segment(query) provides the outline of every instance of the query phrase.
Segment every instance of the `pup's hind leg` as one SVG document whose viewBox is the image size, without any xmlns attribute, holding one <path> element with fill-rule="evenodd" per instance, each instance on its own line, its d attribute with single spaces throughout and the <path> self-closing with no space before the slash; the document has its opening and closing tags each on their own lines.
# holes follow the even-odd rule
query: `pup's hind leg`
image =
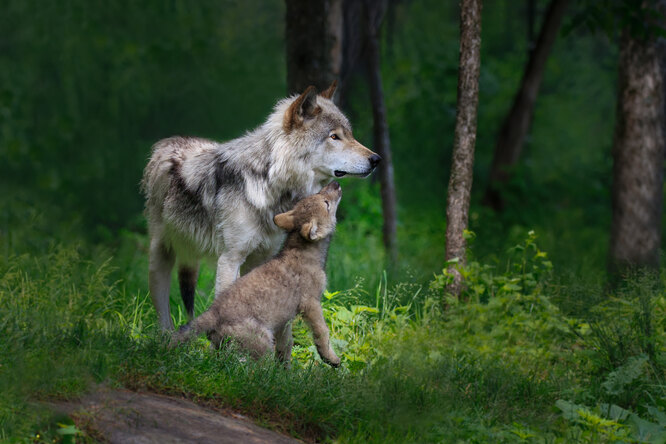
<svg viewBox="0 0 666 444">
<path fill-rule="evenodd" d="M 183 264 L 179 265 L 178 276 L 179 280 L 180 292 L 187 314 L 191 320 L 194 316 L 194 306 L 196 286 L 198 278 L 199 268 L 199 264 L 195 263 L 194 265 L 185 265 Z"/>
<path fill-rule="evenodd" d="M 303 318 L 312 330 L 315 344 L 318 352 L 323 361 L 332 366 L 336 367 L 340 365 L 340 360 L 333 350 L 330 345 L 329 330 L 325 322 L 321 305 L 318 301 L 312 300 L 303 309 Z"/>
<path fill-rule="evenodd" d="M 151 239 L 149 256 L 149 286 L 151 297 L 156 309 L 160 326 L 165 331 L 173 330 L 173 323 L 170 315 L 169 298 L 171 275 L 175 260 L 175 256 L 173 251 L 165 245 L 161 236 L 156 236 Z"/>
<path fill-rule="evenodd" d="M 239 342 L 243 349 L 249 352 L 253 359 L 258 359 L 272 351 L 274 347 L 274 338 L 271 332 L 260 325 L 256 325 L 254 322 L 250 322 L 235 326 L 227 330 L 228 335 L 232 337 Z"/>
<path fill-rule="evenodd" d="M 290 368 L 291 352 L 293 344 L 292 323 L 288 322 L 281 331 L 279 331 L 276 337 L 276 351 L 278 360 L 284 364 L 286 368 Z"/>
</svg>

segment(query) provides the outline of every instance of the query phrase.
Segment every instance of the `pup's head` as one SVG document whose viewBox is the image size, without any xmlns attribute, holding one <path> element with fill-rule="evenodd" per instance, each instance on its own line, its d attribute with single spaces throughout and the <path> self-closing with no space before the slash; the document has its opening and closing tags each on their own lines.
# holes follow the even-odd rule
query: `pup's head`
<svg viewBox="0 0 666 444">
<path fill-rule="evenodd" d="M 295 139 L 300 141 L 301 149 L 306 151 L 299 154 L 310 163 L 317 177 L 323 181 L 335 177 L 351 176 L 366 177 L 371 173 L 380 161 L 381 157 L 358 142 L 353 136 L 351 126 L 348 120 L 332 100 L 337 85 L 335 81 L 328 89 L 317 95 L 314 86 L 310 86 L 299 96 L 293 100 L 286 110 L 283 117 L 283 130 Z"/>
<path fill-rule="evenodd" d="M 318 193 L 305 198 L 299 201 L 291 211 L 279 214 L 274 217 L 275 224 L 281 228 L 289 232 L 298 231 L 303 238 L 309 241 L 318 241 L 325 238 L 334 232 L 336 223 L 336 211 L 342 195 L 342 191 L 338 182 L 334 181 L 325 187 Z"/>
</svg>

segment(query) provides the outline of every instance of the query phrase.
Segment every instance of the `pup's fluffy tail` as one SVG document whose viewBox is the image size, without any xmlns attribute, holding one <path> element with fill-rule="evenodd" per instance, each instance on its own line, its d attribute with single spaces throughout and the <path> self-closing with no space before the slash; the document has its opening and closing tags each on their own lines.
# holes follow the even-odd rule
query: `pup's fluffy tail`
<svg viewBox="0 0 666 444">
<path fill-rule="evenodd" d="M 215 315 L 210 311 L 206 311 L 201 315 L 188 323 L 180 327 L 173 335 L 169 346 L 174 347 L 180 343 L 188 341 L 202 333 L 208 333 L 214 329 L 215 323 Z"/>
</svg>

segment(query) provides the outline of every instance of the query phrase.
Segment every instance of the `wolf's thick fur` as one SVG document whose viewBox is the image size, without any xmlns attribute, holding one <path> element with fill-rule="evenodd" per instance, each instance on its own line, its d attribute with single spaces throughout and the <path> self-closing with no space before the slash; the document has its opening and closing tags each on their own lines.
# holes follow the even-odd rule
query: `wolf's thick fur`
<svg viewBox="0 0 666 444">
<path fill-rule="evenodd" d="M 226 338 L 233 338 L 256 358 L 276 349 L 279 359 L 286 363 L 290 360 L 293 341 L 290 322 L 300 312 L 312 330 L 316 347 L 323 361 L 333 366 L 339 366 L 340 360 L 330 346 L 328 328 L 323 317 L 320 299 L 326 284 L 325 266 L 330 239 L 335 229 L 336 220 L 335 215 L 341 196 L 341 188 L 337 182 L 332 182 L 318 193 L 299 201 L 292 211 L 275 216 L 275 224 L 289 232 L 284 248 L 276 257 L 237 280 L 217 298 L 208 310 L 174 334 L 173 343 L 181 342 L 205 332 L 214 344 L 221 344 Z"/>
<path fill-rule="evenodd" d="M 249 269 L 263 262 L 277 251 L 284 239 L 284 234 L 273 222 L 274 216 L 287 210 L 299 199 L 317 192 L 334 177 L 349 175 L 365 177 L 372 171 L 381 158 L 355 140 L 348 120 L 330 99 L 335 90 L 333 86 L 318 96 L 311 86 L 302 95 L 281 100 L 263 125 L 242 137 L 223 144 L 204 139 L 175 137 L 159 141 L 153 148 L 153 153 L 145 170 L 142 185 L 146 198 L 146 212 L 149 224 L 150 244 L 149 285 L 161 327 L 167 331 L 173 328 L 169 307 L 170 276 L 174 263 L 178 261 L 180 290 L 188 315 L 193 315 L 195 289 L 201 256 L 208 256 L 217 259 L 215 291 L 217 296 L 238 277 L 241 265 Z"/>
</svg>

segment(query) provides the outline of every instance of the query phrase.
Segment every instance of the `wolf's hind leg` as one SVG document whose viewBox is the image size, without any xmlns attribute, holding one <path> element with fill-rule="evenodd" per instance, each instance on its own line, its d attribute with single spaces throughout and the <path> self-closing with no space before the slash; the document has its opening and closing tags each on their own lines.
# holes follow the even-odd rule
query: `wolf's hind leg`
<svg viewBox="0 0 666 444">
<path fill-rule="evenodd" d="M 283 363 L 286 368 L 290 368 L 291 352 L 293 344 L 292 323 L 290 322 L 286 324 L 282 330 L 277 332 L 276 341 L 276 347 L 277 357 L 279 361 Z"/>
<path fill-rule="evenodd" d="M 165 245 L 161 237 L 155 237 L 151 240 L 149 256 L 149 286 L 151 297 L 156 309 L 160 326 L 163 331 L 168 331 L 173 330 L 173 323 L 170 315 L 169 298 L 171 275 L 175 260 L 175 256 L 173 251 Z"/>
<path fill-rule="evenodd" d="M 198 278 L 199 268 L 199 264 L 197 263 L 194 265 L 186 265 L 182 264 L 179 266 L 178 275 L 181 296 L 187 313 L 191 320 L 194 316 L 194 306 L 196 286 Z"/>
</svg>

